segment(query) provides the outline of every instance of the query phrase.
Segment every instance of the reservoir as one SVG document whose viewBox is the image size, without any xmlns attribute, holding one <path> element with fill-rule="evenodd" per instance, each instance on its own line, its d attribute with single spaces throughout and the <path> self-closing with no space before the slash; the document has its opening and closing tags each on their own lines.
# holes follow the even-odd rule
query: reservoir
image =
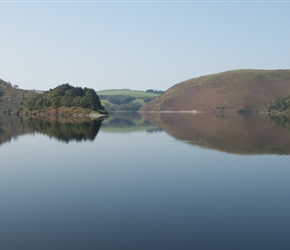
<svg viewBox="0 0 290 250">
<path fill-rule="evenodd" d="M 38 249 L 54 250 L 59 249 L 127 249 L 181 250 L 240 249 L 290 249 L 290 181 L 290 124 L 286 117 L 269 117 L 265 115 L 213 114 L 137 114 L 117 113 L 102 121 L 63 119 L 43 119 L 21 118 L 14 116 L 0 116 L 0 249 Z"/>
</svg>

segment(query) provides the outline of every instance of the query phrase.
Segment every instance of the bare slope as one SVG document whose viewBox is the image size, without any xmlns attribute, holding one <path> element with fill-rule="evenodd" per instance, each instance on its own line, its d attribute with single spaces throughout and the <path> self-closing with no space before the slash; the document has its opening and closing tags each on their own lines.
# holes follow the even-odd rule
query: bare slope
<svg viewBox="0 0 290 250">
<path fill-rule="evenodd" d="M 179 83 L 167 90 L 164 94 L 157 98 L 141 109 L 141 111 L 188 111 L 192 110 L 203 111 L 230 110 L 228 111 L 266 111 L 270 105 L 277 99 L 290 95 L 290 70 L 234 70 L 192 79 Z"/>
<path fill-rule="evenodd" d="M 19 89 L 15 87 L 12 87 L 11 83 L 6 82 L 0 79 L 0 113 L 10 113 L 17 112 L 21 111 L 24 107 L 25 102 L 30 98 L 36 95 L 35 91 L 23 90 Z"/>
</svg>

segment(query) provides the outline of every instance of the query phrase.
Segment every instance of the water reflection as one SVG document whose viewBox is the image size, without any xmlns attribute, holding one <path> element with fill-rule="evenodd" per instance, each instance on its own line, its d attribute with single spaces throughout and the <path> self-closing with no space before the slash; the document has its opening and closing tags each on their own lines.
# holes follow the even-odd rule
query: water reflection
<svg viewBox="0 0 290 250">
<path fill-rule="evenodd" d="M 0 116 L 0 144 L 11 141 L 12 138 L 16 138 L 20 135 L 35 133 L 35 132 L 44 134 L 50 137 L 56 138 L 57 140 L 68 143 L 71 141 L 75 141 L 79 142 L 89 140 L 94 141 L 102 125 L 102 131 L 107 132 L 115 132 L 120 133 L 138 131 L 142 131 L 153 132 L 160 131 L 159 127 L 151 123 L 136 112 L 134 113 L 112 113 L 108 118 L 92 120 L 85 117 L 56 117 L 52 116 L 44 117 L 29 117 L 7 116 Z"/>
<path fill-rule="evenodd" d="M 225 115 L 203 114 L 167 113 L 144 113 L 143 116 L 166 131 L 170 135 L 177 139 L 186 141 L 191 144 L 231 153 L 242 154 L 290 154 L 290 135 L 289 124 L 289 118 L 285 117 L 279 117 L 271 118 L 265 115 L 251 115 L 227 114 Z"/>
<path fill-rule="evenodd" d="M 9 142 L 14 138 L 14 139 L 21 135 L 32 133 L 34 132 L 34 129 L 25 124 L 22 119 L 16 116 L 9 116 L 3 115 L 5 116 L 0 116 L 0 145 L 4 143 Z"/>
<path fill-rule="evenodd" d="M 30 118 L 25 121 L 29 127 L 33 129 L 34 131 L 42 133 L 55 138 L 59 140 L 67 143 L 71 141 L 75 141 L 79 142 L 88 140 L 92 141 L 95 140 L 101 126 L 102 120 L 100 119 L 93 120 L 87 119 L 82 119 L 62 118 L 54 117 L 49 120 L 41 118 L 34 119 L 36 118 Z"/>
<path fill-rule="evenodd" d="M 89 140 L 94 141 L 98 133 L 101 126 L 102 121 L 101 119 L 93 120 L 86 118 L 75 118 L 53 117 L 48 117 L 44 118 L 38 117 L 26 117 L 22 118 L 17 116 L 0 116 L 0 144 L 11 141 L 12 138 L 16 138 L 20 135 L 35 133 L 36 132 L 44 134 L 57 139 L 57 140 L 62 141 L 67 143 L 71 141 L 77 141 L 77 142 Z"/>
<path fill-rule="evenodd" d="M 159 127 L 153 124 L 136 112 L 113 112 L 115 113 L 111 113 L 109 117 L 104 120 L 102 124 L 102 131 L 107 132 L 133 132 L 140 131 L 153 132 L 160 131 Z"/>
<path fill-rule="evenodd" d="M 271 120 L 275 122 L 277 125 L 287 129 L 290 129 L 290 118 L 284 115 L 271 115 L 269 116 Z"/>
<path fill-rule="evenodd" d="M 0 116 L 0 145 L 20 135 L 38 132 L 57 139 L 57 140 L 68 143 L 71 141 L 75 141 L 79 142 L 88 140 L 94 141 L 101 127 L 103 132 L 120 133 L 139 131 L 154 132 L 165 131 L 176 139 L 185 141 L 191 144 L 226 152 L 240 154 L 290 154 L 290 118 L 283 116 L 247 115 L 231 114 L 221 115 L 173 113 L 145 113 L 141 115 L 137 113 L 114 113 L 104 120 L 92 120 L 88 118 L 75 118 L 53 117 L 44 118 L 28 117 L 22 118 L 15 116 Z"/>
</svg>

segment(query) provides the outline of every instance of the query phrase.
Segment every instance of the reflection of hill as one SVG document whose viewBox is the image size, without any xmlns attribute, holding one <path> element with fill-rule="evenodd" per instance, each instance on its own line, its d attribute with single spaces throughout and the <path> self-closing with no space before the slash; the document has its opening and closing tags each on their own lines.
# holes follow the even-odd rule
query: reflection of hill
<svg viewBox="0 0 290 250">
<path fill-rule="evenodd" d="M 143 131 L 156 131 L 158 128 L 147 120 L 142 117 L 139 113 L 135 112 L 117 112 L 115 113 L 111 113 L 109 117 L 104 120 L 102 124 L 102 131 L 107 132 L 124 132 Z"/>
<path fill-rule="evenodd" d="M 191 144 L 197 145 L 218 150 L 231 153 L 244 154 L 290 154 L 290 131 L 280 126 L 277 126 L 276 123 L 270 120 L 266 116 L 258 115 L 241 116 L 237 114 L 232 114 L 218 117 L 214 115 L 201 114 L 197 115 L 180 113 L 158 113 L 150 114 L 148 113 L 143 115 L 152 122 L 158 125 L 168 133 L 177 139 L 186 141 Z"/>
<path fill-rule="evenodd" d="M 78 120 L 66 119 L 62 118 L 60 119 L 54 118 L 53 120 L 41 119 L 42 118 L 35 119 L 31 118 L 26 121 L 29 127 L 33 128 L 35 132 L 36 131 L 48 135 L 48 136 L 57 138 L 58 140 L 67 142 L 72 141 L 82 141 L 89 140 L 93 141 L 98 133 L 102 122 L 102 120 L 80 120 L 76 122 Z"/>
<path fill-rule="evenodd" d="M 48 136 L 57 138 L 58 140 L 66 142 L 73 141 L 94 140 L 100 128 L 102 121 L 100 120 L 91 120 L 87 118 L 74 118 L 67 119 L 59 117 L 50 117 L 49 119 L 39 118 L 20 118 L 17 116 L 0 116 L 0 144 L 5 142 L 9 142 L 13 138 L 15 138 L 20 135 L 37 132 L 48 135 Z"/>
<path fill-rule="evenodd" d="M 32 129 L 28 126 L 22 122 L 22 119 L 16 116 L 7 116 L 3 115 L 5 116 L 0 116 L 0 145 L 6 142 L 10 142 L 12 138 L 16 138 L 20 135 L 23 135 L 29 133 L 33 133 L 33 129 Z"/>
</svg>

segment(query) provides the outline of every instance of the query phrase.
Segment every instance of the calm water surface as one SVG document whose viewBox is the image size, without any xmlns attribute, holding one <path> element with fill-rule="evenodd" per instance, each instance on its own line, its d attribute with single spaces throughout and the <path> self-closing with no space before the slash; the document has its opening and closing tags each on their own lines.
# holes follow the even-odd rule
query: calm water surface
<svg viewBox="0 0 290 250">
<path fill-rule="evenodd" d="M 132 116 L 117 114 L 102 122 L 97 122 L 48 121 L 21 120 L 15 117 L 0 117 L 0 157 L 1 161 L 0 184 L 0 249 L 157 249 L 290 249 L 290 165 L 290 132 L 285 121 L 279 122 L 263 117 L 250 117 L 238 116 L 231 117 L 176 115 L 152 115 L 146 119 L 136 114 Z"/>
</svg>

